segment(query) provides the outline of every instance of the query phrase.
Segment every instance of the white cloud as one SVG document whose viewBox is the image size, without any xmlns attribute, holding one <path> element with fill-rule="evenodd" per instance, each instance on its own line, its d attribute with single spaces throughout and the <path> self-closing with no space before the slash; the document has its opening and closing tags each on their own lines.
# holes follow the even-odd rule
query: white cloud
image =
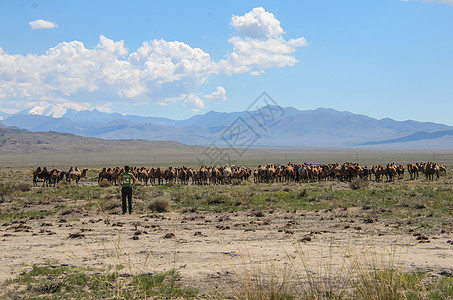
<svg viewBox="0 0 453 300">
<path fill-rule="evenodd" d="M 253 76 L 260 76 L 264 74 L 264 71 L 262 70 L 260 71 L 251 71 L 249 74 Z"/>
<path fill-rule="evenodd" d="M 30 22 L 29 23 L 32 29 L 51 29 L 57 27 L 58 25 L 52 22 L 41 19 L 40 19 Z"/>
<path fill-rule="evenodd" d="M 113 103 L 108 103 L 108 102 L 103 105 L 99 105 L 95 107 L 95 109 L 101 112 L 110 113 L 113 111 L 111 110 L 110 105 Z"/>
<path fill-rule="evenodd" d="M 226 92 L 225 88 L 221 86 L 217 86 L 216 89 L 216 91 L 210 94 L 204 95 L 204 97 L 212 102 L 222 102 L 226 101 Z"/>
<path fill-rule="evenodd" d="M 114 41 L 100 35 L 99 43 L 92 49 L 88 49 L 81 41 L 63 42 L 48 50 L 45 55 L 9 55 L 0 48 L 0 97 L 2 108 L 14 108 L 21 109 L 25 106 L 38 102 L 55 103 L 63 100 L 69 103 L 78 103 L 90 99 L 91 108 L 100 107 L 105 110 L 114 102 L 128 102 L 134 104 L 141 104 L 151 101 L 161 104 L 169 102 L 182 102 L 185 107 L 194 110 L 199 110 L 205 107 L 204 102 L 196 95 L 199 87 L 207 82 L 211 75 L 221 73 L 231 75 L 235 73 L 249 73 L 253 75 L 264 74 L 264 69 L 294 65 L 297 61 L 293 54 L 297 47 L 307 46 L 307 41 L 302 37 L 287 41 L 282 36 L 284 32 L 274 15 L 259 7 L 242 16 L 232 16 L 231 23 L 236 32 L 229 40 L 233 47 L 232 51 L 223 59 L 217 62 L 213 61 L 209 54 L 198 48 L 194 48 L 182 42 L 159 40 L 145 41 L 134 53 L 127 49 L 124 41 Z M 224 87 L 217 87 L 215 92 L 204 97 L 212 102 L 226 101 L 226 93 Z M 50 28 L 42 19 L 29 24 L 35 28 Z"/>
<path fill-rule="evenodd" d="M 233 16 L 232 19 L 231 24 L 236 30 L 238 34 L 244 36 L 252 38 L 263 39 L 271 38 L 282 34 L 283 30 L 280 25 L 280 22 L 276 19 L 272 13 L 266 12 L 263 7 L 258 7 L 249 12 L 242 16 Z"/>
<path fill-rule="evenodd" d="M 242 16 L 233 16 L 231 24 L 236 30 L 236 35 L 228 40 L 233 46 L 233 52 L 228 55 L 225 59 L 219 62 L 219 67 L 221 71 L 228 74 L 249 72 L 253 69 L 261 69 L 277 67 L 293 66 L 297 61 L 293 54 L 297 47 L 307 46 L 307 42 L 303 37 L 286 41 L 282 38 L 283 31 L 279 22 L 272 13 L 266 12 L 261 6 Z"/>
<path fill-rule="evenodd" d="M 186 107 L 196 112 L 200 111 L 200 110 L 205 108 L 204 102 L 197 96 L 192 94 L 190 94 L 185 96 L 184 105 Z"/>
<path fill-rule="evenodd" d="M 93 49 L 87 49 L 82 43 L 77 41 L 60 43 L 57 47 L 49 49 L 45 55 L 0 55 L 0 98 L 38 99 L 43 100 L 63 97 L 70 99 L 87 93 L 105 95 L 112 97 L 114 101 L 124 101 L 124 99 L 138 103 L 154 98 L 158 100 L 179 97 L 183 94 L 190 93 L 207 80 L 208 76 L 213 73 L 214 68 L 209 55 L 201 50 L 192 48 L 184 43 L 160 41 L 145 42 L 137 51 L 129 55 L 123 41 L 115 42 L 101 35 L 98 45 Z"/>
<path fill-rule="evenodd" d="M 434 2 L 442 4 L 445 4 L 453 6 L 453 0 L 424 0 L 424 2 Z"/>
</svg>

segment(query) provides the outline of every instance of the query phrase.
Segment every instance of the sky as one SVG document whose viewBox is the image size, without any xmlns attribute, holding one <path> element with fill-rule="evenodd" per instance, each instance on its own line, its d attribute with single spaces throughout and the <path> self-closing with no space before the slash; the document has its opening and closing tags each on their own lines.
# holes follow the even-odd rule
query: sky
<svg viewBox="0 0 453 300">
<path fill-rule="evenodd" d="M 222 112 L 243 111 L 266 91 L 279 106 L 308 110 L 323 107 L 381 118 L 424 121 L 453 125 L 453 0 L 388 0 L 210 1 L 103 1 L 77 1 L 1 0 L 0 5 L 0 112 L 13 113 L 39 105 L 55 104 L 80 110 L 90 109 L 134 115 L 183 119 L 212 110 Z"/>
</svg>

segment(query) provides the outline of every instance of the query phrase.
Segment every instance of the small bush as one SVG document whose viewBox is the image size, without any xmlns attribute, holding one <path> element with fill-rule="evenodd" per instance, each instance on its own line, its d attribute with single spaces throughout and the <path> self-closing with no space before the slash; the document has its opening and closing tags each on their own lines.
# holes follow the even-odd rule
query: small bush
<svg viewBox="0 0 453 300">
<path fill-rule="evenodd" d="M 17 184 L 12 183 L 8 183 L 6 184 L 0 184 L 0 198 L 1 202 L 4 202 L 6 198 L 15 194 L 19 192 L 26 192 L 31 190 L 31 186 L 28 184 L 21 183 Z"/>
<path fill-rule="evenodd" d="M 30 184 L 22 183 L 18 183 L 20 184 L 14 184 L 14 188 L 19 191 L 24 192 L 30 191 L 31 189 L 32 188 Z"/>
<path fill-rule="evenodd" d="M 61 188 L 67 188 L 71 187 L 71 184 L 69 182 L 65 181 L 61 181 L 58 183 L 58 187 Z"/>
<path fill-rule="evenodd" d="M 99 182 L 99 186 L 102 187 L 108 187 L 112 186 L 112 183 L 108 180 L 103 180 Z"/>
<path fill-rule="evenodd" d="M 160 213 L 165 212 L 169 210 L 170 205 L 168 201 L 163 199 L 155 199 L 149 203 L 148 208 L 153 212 L 158 212 Z"/>
<path fill-rule="evenodd" d="M 301 190 L 297 195 L 297 198 L 300 199 L 306 198 L 308 195 L 308 190 L 306 189 Z"/>
<path fill-rule="evenodd" d="M 263 212 L 261 211 L 255 211 L 252 213 L 255 217 L 260 218 L 265 216 Z"/>
<path fill-rule="evenodd" d="M 360 189 L 365 189 L 367 188 L 369 183 L 368 181 L 363 179 L 357 178 L 352 180 L 349 185 L 351 189 L 355 190 Z"/>
<path fill-rule="evenodd" d="M 290 279 L 298 275 L 293 265 L 289 264 L 282 264 L 278 262 L 269 262 L 263 265 L 252 262 L 250 258 L 244 257 L 242 265 L 234 269 L 233 273 L 236 278 L 236 283 L 231 288 L 234 295 L 235 299 L 252 300 L 286 300 L 297 299 L 296 295 L 297 286 L 298 282 Z M 312 299 L 317 299 L 313 297 Z"/>
</svg>

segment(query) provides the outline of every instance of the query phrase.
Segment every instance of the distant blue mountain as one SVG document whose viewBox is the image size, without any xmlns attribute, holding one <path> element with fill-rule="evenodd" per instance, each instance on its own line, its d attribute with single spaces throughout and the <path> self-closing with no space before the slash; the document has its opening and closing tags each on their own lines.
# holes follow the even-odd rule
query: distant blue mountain
<svg viewBox="0 0 453 300">
<path fill-rule="evenodd" d="M 453 130 L 440 130 L 442 131 L 429 132 L 423 131 L 399 138 L 385 140 L 379 141 L 372 141 L 360 144 L 358 145 L 361 146 L 369 146 L 378 145 L 391 144 L 400 143 L 413 142 L 425 140 L 430 141 L 428 140 L 433 140 L 445 137 L 453 137 Z"/>
<path fill-rule="evenodd" d="M 5 119 L 9 117 L 10 115 L 6 113 L 0 111 L 0 121 Z"/>
<path fill-rule="evenodd" d="M 272 106 L 265 107 L 259 110 L 225 113 L 210 111 L 205 114 L 199 114 L 185 120 L 175 120 L 160 118 L 105 113 L 96 110 L 82 111 L 49 106 L 35 108 L 5 117 L 0 124 L 11 126 L 31 131 L 48 131 L 63 132 L 90 137 L 106 139 L 141 139 L 153 141 L 174 141 L 190 145 L 210 145 L 214 143 L 220 146 L 249 146 L 248 141 L 253 141 L 252 146 L 283 146 L 338 147 L 395 145 L 400 148 L 410 144 L 419 147 L 426 140 L 439 140 L 438 146 L 453 149 L 453 139 L 444 138 L 451 135 L 453 127 L 429 122 L 405 121 L 397 121 L 387 118 L 380 120 L 366 116 L 324 108 L 301 111 L 291 107 L 283 108 Z M 239 140 L 238 132 L 246 134 Z"/>
</svg>

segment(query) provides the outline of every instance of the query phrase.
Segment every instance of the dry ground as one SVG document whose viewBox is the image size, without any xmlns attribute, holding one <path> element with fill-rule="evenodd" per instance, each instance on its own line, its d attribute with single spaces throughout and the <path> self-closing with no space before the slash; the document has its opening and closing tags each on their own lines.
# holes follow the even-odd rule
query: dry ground
<svg viewBox="0 0 453 300">
<path fill-rule="evenodd" d="M 293 266 L 292 276 L 301 278 L 310 274 L 317 277 L 334 277 L 342 272 L 342 268 L 352 260 L 362 257 L 365 261 L 382 263 L 389 262 L 407 271 L 422 270 L 434 276 L 438 274 L 453 273 L 453 231 L 450 212 L 438 218 L 437 225 L 422 226 L 423 220 L 431 217 L 428 207 L 418 206 L 419 213 L 413 218 L 395 213 L 381 218 L 387 211 L 372 206 L 356 205 L 315 209 L 287 209 L 279 207 L 252 207 L 236 210 L 217 210 L 192 209 L 182 206 L 174 206 L 167 212 L 156 214 L 138 207 L 137 213 L 123 215 L 119 214 L 120 198 L 115 191 L 97 197 L 114 204 L 109 210 L 101 210 L 88 199 L 71 199 L 59 195 L 56 188 L 54 197 L 45 195 L 42 201 L 26 202 L 21 212 L 24 217 L 12 218 L 4 217 L 0 224 L 1 253 L 0 258 L 0 282 L 16 277 L 20 272 L 31 268 L 33 264 L 75 265 L 79 266 L 104 267 L 111 265 L 122 265 L 124 273 L 143 273 L 174 269 L 179 269 L 184 286 L 200 289 L 202 295 L 215 294 L 232 295 L 243 270 L 260 266 L 265 270 L 271 266 L 283 267 Z M 267 185 L 261 192 L 281 191 L 302 192 L 313 189 L 349 190 L 348 183 L 330 182 L 322 184 L 290 185 L 277 184 Z M 452 191 L 452 177 L 444 177 L 437 183 L 405 181 L 415 189 L 422 186 L 434 190 L 440 188 Z M 1 214 L 6 215 L 14 203 L 6 199 L 0 204 Z M 48 193 L 52 188 L 33 188 L 30 193 Z M 49 214 L 26 215 L 27 211 L 40 212 L 54 211 Z M 380 190 L 385 183 L 373 184 L 367 188 Z M 231 185 L 219 191 L 223 193 L 239 188 Z M 256 185 L 249 183 L 244 188 L 253 190 Z M 162 193 L 173 195 L 171 186 Z M 214 187 L 199 187 L 196 191 L 212 189 Z M 372 216 L 368 211 L 378 209 Z M 156 187 L 142 188 L 155 191 Z"/>
</svg>

